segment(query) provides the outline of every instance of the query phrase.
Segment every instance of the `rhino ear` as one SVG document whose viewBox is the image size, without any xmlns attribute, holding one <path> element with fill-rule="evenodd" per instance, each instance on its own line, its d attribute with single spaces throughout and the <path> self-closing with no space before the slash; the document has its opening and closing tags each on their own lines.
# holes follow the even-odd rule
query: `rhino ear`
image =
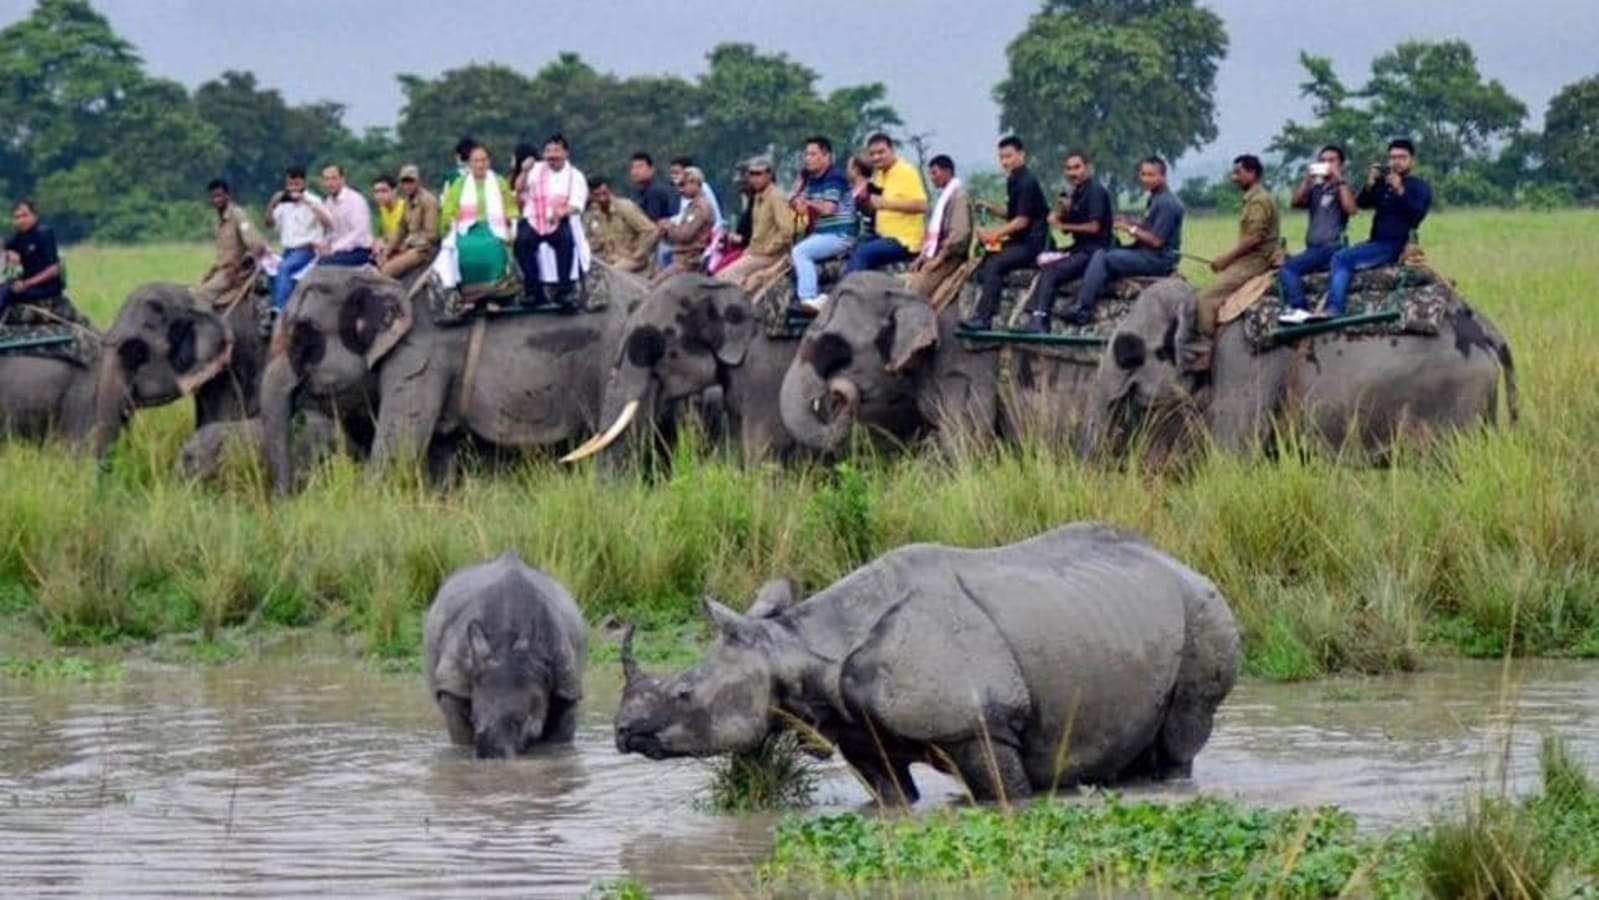
<svg viewBox="0 0 1599 900">
<path fill-rule="evenodd" d="M 525 634 L 517 634 L 512 645 L 512 650 L 519 653 L 524 653 L 529 651 L 531 647 L 530 637 Z"/>
<path fill-rule="evenodd" d="M 772 618 L 794 604 L 796 598 L 794 584 L 787 579 L 778 578 L 767 581 L 759 591 L 753 603 L 746 614 L 748 618 Z"/>
<path fill-rule="evenodd" d="M 485 633 L 479 621 L 474 619 L 468 624 L 467 631 L 468 650 L 474 663 L 480 664 L 488 660 L 492 655 L 492 649 Z"/>
<path fill-rule="evenodd" d="M 746 617 L 732 610 L 709 595 L 704 595 L 701 599 L 702 608 L 706 614 L 723 634 L 728 637 L 737 637 L 742 631 L 747 621 Z"/>
</svg>

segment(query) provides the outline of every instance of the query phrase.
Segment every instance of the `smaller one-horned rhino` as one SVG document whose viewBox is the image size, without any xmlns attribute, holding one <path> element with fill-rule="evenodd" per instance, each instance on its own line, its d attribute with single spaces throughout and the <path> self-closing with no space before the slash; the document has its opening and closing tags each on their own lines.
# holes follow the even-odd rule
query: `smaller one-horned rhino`
<svg viewBox="0 0 1599 900">
<path fill-rule="evenodd" d="M 474 746 L 478 758 L 501 758 L 527 752 L 537 743 L 568 743 L 574 735 L 586 653 L 587 632 L 580 612 L 568 590 L 544 573 L 526 564 L 511 550 L 492 560 L 452 572 L 439 588 L 424 624 L 424 656 L 429 692 L 441 709 L 450 737 L 457 744 Z"/>
<path fill-rule="evenodd" d="M 1016 799 L 1056 788 L 1140 778 L 1186 777 L 1211 731 L 1215 711 L 1234 685 L 1240 661 L 1240 638 L 1232 612 L 1211 582 L 1135 535 L 1081 522 L 1009 546 L 972 550 L 925 544 L 900 547 L 798 604 L 785 582 L 770 582 L 745 616 L 707 599 L 704 606 L 721 634 L 697 667 L 671 678 L 642 674 L 624 640 L 625 691 L 616 722 L 617 749 L 657 759 L 744 751 L 783 728 L 813 729 L 832 742 L 878 797 L 886 802 L 918 798 L 908 765 L 920 761 L 960 777 L 976 800 Z"/>
</svg>

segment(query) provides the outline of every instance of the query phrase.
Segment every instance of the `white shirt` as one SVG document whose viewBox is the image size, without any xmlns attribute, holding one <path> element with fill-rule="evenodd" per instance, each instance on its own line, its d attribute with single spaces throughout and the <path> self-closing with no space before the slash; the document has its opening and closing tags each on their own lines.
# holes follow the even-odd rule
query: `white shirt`
<svg viewBox="0 0 1599 900">
<path fill-rule="evenodd" d="M 311 191 L 302 192 L 300 203 L 281 202 L 273 209 L 273 221 L 285 250 L 311 245 L 324 239 L 324 230 L 311 211 L 311 206 L 324 207 L 323 201 Z"/>
</svg>

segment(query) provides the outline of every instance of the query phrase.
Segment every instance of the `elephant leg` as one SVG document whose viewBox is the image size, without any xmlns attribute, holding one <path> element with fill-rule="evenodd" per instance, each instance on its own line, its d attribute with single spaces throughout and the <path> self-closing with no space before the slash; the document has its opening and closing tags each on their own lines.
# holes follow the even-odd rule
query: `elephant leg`
<svg viewBox="0 0 1599 900">
<path fill-rule="evenodd" d="M 471 720 L 470 702 L 466 699 L 441 691 L 435 697 L 444 719 L 452 743 L 465 746 L 473 745 L 474 732 Z"/>
<path fill-rule="evenodd" d="M 447 390 L 447 380 L 425 369 L 420 372 L 400 377 L 383 379 L 382 396 L 371 458 L 371 467 L 378 472 L 386 471 L 397 462 L 415 466 L 423 462 L 443 413 Z"/>
<path fill-rule="evenodd" d="M 1018 802 L 1032 797 L 1032 787 L 1019 752 L 1015 746 L 984 736 L 942 747 L 950 757 L 973 799 L 979 802 Z"/>
</svg>

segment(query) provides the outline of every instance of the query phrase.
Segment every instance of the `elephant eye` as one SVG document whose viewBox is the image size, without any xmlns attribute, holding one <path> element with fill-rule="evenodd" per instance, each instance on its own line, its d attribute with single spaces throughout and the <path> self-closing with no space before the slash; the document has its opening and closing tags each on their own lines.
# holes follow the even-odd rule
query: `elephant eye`
<svg viewBox="0 0 1599 900">
<path fill-rule="evenodd" d="M 675 699 L 680 702 L 688 702 L 692 697 L 692 689 L 684 688 L 677 691 L 675 695 Z"/>
</svg>

